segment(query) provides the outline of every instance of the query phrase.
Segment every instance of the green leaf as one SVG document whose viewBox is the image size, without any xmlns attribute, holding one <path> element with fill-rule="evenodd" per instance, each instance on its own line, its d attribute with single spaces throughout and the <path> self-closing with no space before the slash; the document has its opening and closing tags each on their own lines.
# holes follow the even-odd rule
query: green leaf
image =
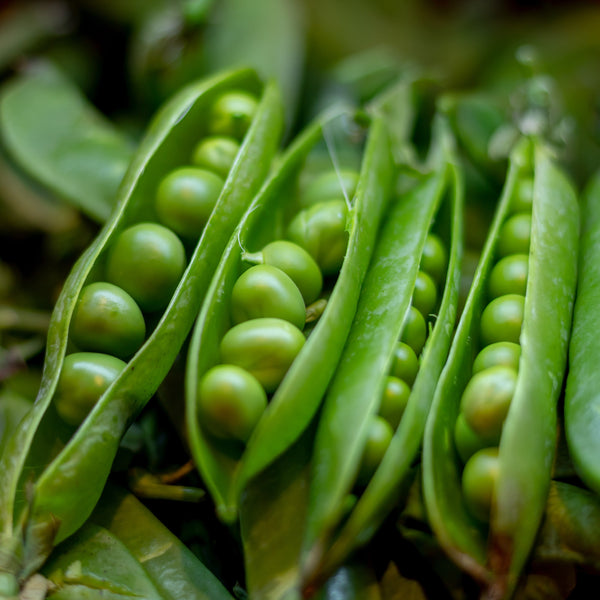
<svg viewBox="0 0 600 600">
<path fill-rule="evenodd" d="M 4 87 L 0 95 L 0 133 L 9 155 L 21 168 L 37 181 L 99 223 L 107 220 L 116 199 L 116 192 L 130 160 L 133 148 L 129 141 L 91 105 L 73 85 L 56 70 L 43 69 L 32 71 L 13 80 Z"/>
</svg>

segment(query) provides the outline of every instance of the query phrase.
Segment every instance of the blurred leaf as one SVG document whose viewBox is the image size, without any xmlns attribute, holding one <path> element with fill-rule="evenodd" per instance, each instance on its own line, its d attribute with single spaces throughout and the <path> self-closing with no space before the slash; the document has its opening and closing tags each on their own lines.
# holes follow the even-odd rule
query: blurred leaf
<svg viewBox="0 0 600 600">
<path fill-rule="evenodd" d="M 138 597 L 150 600 L 233 600 L 226 590 L 207 568 L 134 497 L 117 488 L 107 487 L 96 510 L 82 529 L 55 549 L 43 572 L 59 590 L 50 597 L 58 599 L 75 599 L 86 598 L 91 600 L 120 599 Z"/>
<path fill-rule="evenodd" d="M 43 185 L 99 222 L 105 221 L 111 212 L 117 189 L 128 165 L 133 149 L 130 143 L 100 114 L 87 101 L 73 85 L 52 68 L 29 72 L 8 83 L 0 95 L 0 131 L 7 149 L 20 167 Z"/>
<path fill-rule="evenodd" d="M 244 65 L 254 67 L 262 78 L 274 78 L 281 86 L 288 125 L 296 113 L 304 63 L 305 35 L 303 3 L 297 0 L 221 0 L 206 31 L 205 55 L 208 72 L 230 67 Z"/>
<path fill-rule="evenodd" d="M 9 389 L 5 388 L 0 390 L 0 454 L 2 453 L 5 444 L 8 437 L 25 414 L 30 407 L 33 401 Z"/>
</svg>

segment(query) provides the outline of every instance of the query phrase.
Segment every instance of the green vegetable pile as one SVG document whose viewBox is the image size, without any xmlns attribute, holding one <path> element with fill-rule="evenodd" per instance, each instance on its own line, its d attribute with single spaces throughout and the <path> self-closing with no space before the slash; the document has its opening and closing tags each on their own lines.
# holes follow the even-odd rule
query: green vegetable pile
<svg viewBox="0 0 600 600">
<path fill-rule="evenodd" d="M 600 338 L 596 332 L 600 311 L 600 37 L 600 9 L 584 3 L 538 9 L 497 2 L 349 3 L 342 21 L 335 0 L 158 0 L 57 2 L 8 2 L 0 18 L 0 600 L 110 598 L 239 600 L 578 599 L 600 582 Z"/>
</svg>

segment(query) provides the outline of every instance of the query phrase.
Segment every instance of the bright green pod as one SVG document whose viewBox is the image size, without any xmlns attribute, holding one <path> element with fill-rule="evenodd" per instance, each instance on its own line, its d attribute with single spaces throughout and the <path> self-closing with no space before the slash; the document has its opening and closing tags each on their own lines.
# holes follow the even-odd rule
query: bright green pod
<svg viewBox="0 0 600 600">
<path fill-rule="evenodd" d="M 513 150 L 502 194 L 493 219 L 454 338 L 448 359 L 439 380 L 425 431 L 423 451 L 423 491 L 429 522 L 443 549 L 458 566 L 480 581 L 489 597 L 511 597 L 534 544 L 544 513 L 552 469 L 557 431 L 557 404 L 565 371 L 576 279 L 579 220 L 578 202 L 573 186 L 542 142 L 522 138 Z M 498 452 L 497 478 L 488 526 L 481 528 L 481 522 L 471 512 L 463 494 L 461 475 L 462 466 L 454 447 L 454 435 L 462 393 L 472 377 L 474 356 L 480 350 L 481 316 L 486 301 L 490 274 L 495 263 L 502 255 L 498 247 L 511 217 L 511 205 L 518 182 L 532 175 L 534 180 L 532 212 L 525 216 L 531 223 L 528 246 L 528 278 L 525 298 L 521 300 L 522 320 L 518 369 L 514 391 L 502 430 Z"/>
<path fill-rule="evenodd" d="M 121 183 L 110 218 L 89 247 L 75 265 L 63 286 L 50 322 L 43 376 L 36 402 L 6 444 L 0 457 L 0 529 L 3 533 L 0 543 L 0 570 L 15 574 L 22 581 L 37 570 L 54 546 L 77 530 L 85 521 L 97 502 L 107 479 L 122 437 L 133 420 L 153 395 L 171 368 L 192 327 L 224 248 L 243 214 L 267 173 L 278 146 L 282 127 L 282 109 L 279 94 L 274 84 L 264 85 L 251 69 L 235 69 L 201 80 L 181 89 L 157 114 L 140 144 Z M 84 287 L 105 280 L 108 260 L 120 234 L 142 223 L 159 228 L 153 198 L 159 183 L 177 166 L 188 164 L 199 137 L 208 131 L 208 114 L 217 98 L 232 90 L 244 90 L 258 99 L 257 109 L 214 209 L 200 239 L 184 256 L 183 271 L 169 281 L 170 295 L 156 289 L 156 282 L 149 281 L 143 291 L 152 291 L 152 302 L 139 308 L 155 311 L 148 323 L 144 341 L 75 432 L 66 431 L 51 406 L 71 341 L 69 334 L 75 309 Z M 140 262 L 131 272 L 131 279 L 152 270 L 152 265 L 144 265 L 143 257 L 135 256 Z M 124 275 L 118 286 L 126 290 L 129 277 Z M 31 503 L 25 504 L 25 481 Z"/>
<path fill-rule="evenodd" d="M 388 137 L 381 118 L 354 122 L 354 114 L 340 109 L 318 119 L 299 135 L 285 152 L 230 240 L 197 321 L 188 352 L 186 375 L 186 403 L 188 435 L 194 460 L 215 503 L 218 517 L 227 523 L 236 521 L 244 490 L 297 442 L 314 417 L 336 367 L 352 322 L 363 278 L 366 272 L 379 223 L 388 200 L 392 179 L 392 161 Z M 324 279 L 324 307 L 318 319 L 311 324 L 305 343 L 287 370 L 280 368 L 268 387 L 273 396 L 240 456 L 231 457 L 198 426 L 196 396 L 199 379 L 218 360 L 231 362 L 230 355 L 219 355 L 219 348 L 237 327 L 255 327 L 250 320 L 231 328 L 231 301 L 233 287 L 249 261 L 271 263 L 271 268 L 281 268 L 297 282 L 306 279 L 306 264 L 314 266 L 314 259 L 305 260 L 294 251 L 289 259 L 287 251 L 298 246 L 283 240 L 286 226 L 297 209 L 295 191 L 304 175 L 304 167 L 315 157 L 327 157 L 326 134 L 335 127 L 337 138 L 352 164 L 361 163 L 358 191 L 344 218 L 345 243 L 343 264 L 336 278 Z M 258 356 L 252 341 L 242 351 L 238 345 L 233 351 L 239 355 L 239 364 L 250 369 L 253 358 Z M 274 350 L 272 360 L 280 360 L 279 350 Z M 281 258 L 278 252 L 283 248 L 285 257 Z M 290 323 L 281 322 L 298 332 Z"/>
<path fill-rule="evenodd" d="M 308 512 L 301 558 L 302 588 L 307 590 L 336 570 L 356 548 L 369 540 L 392 508 L 400 502 L 410 480 L 419 450 L 428 410 L 439 374 L 445 361 L 457 308 L 459 279 L 459 263 L 462 250 L 462 206 L 464 190 L 461 171 L 455 165 L 451 138 L 445 122 L 441 117 L 436 123 L 433 145 L 435 158 L 430 172 L 414 179 L 414 185 L 404 192 L 391 206 L 381 231 L 363 288 L 354 322 L 335 376 L 328 389 L 315 437 L 308 503 Z M 408 353 L 418 368 L 406 407 L 387 450 L 368 481 L 363 481 L 357 502 L 348 515 L 342 514 L 340 508 L 356 483 L 356 476 L 368 435 L 370 419 L 380 411 L 384 390 L 390 374 L 402 377 L 402 357 L 398 357 L 398 344 L 412 300 L 416 279 L 423 266 L 423 252 L 433 225 L 443 251 L 445 279 L 438 314 L 417 363 L 413 349 Z M 403 344 L 401 350 L 411 347 Z"/>
<path fill-rule="evenodd" d="M 600 195 L 600 176 L 596 175 L 586 187 L 582 208 L 582 228 L 578 286 L 574 310 L 573 328 L 570 340 L 569 355 L 569 373 L 566 390 L 564 414 L 565 432 L 570 455 L 577 473 L 585 484 L 597 494 L 600 494 L 600 467 L 598 459 L 600 447 L 600 400 L 596 359 L 600 354 L 600 344 L 598 340 L 598 305 L 600 273 L 599 251 L 600 221 L 599 203 Z"/>
</svg>

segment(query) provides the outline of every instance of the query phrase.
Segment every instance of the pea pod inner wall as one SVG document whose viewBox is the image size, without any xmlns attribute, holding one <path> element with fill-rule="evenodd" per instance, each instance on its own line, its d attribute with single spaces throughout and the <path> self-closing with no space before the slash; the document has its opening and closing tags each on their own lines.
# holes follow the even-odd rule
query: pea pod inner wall
<svg viewBox="0 0 600 600">
<path fill-rule="evenodd" d="M 236 456 L 228 456 L 214 444 L 198 422 L 196 401 L 199 378 L 216 360 L 218 343 L 228 325 L 228 299 L 235 278 L 240 271 L 240 243 L 249 250 L 259 248 L 281 230 L 285 211 L 289 211 L 289 188 L 309 151 L 330 131 L 331 125 L 325 121 L 316 123 L 299 138 L 282 160 L 280 170 L 274 173 L 250 208 L 247 222 L 242 223 L 229 248 L 199 319 L 189 351 L 186 391 L 187 423 L 193 454 L 204 480 L 215 500 L 220 517 L 228 522 L 236 519 L 239 496 L 248 480 L 261 471 L 297 439 L 313 417 L 337 362 L 355 310 L 361 284 L 374 246 L 375 236 L 391 182 L 391 156 L 387 137 L 382 121 L 375 118 L 370 126 L 356 193 L 348 218 L 349 241 L 344 261 L 324 311 L 274 395 L 249 440 L 241 459 Z"/>
<path fill-rule="evenodd" d="M 423 478 L 426 507 L 432 528 L 445 551 L 464 569 L 487 585 L 490 597 L 504 597 L 512 594 L 531 548 L 544 510 L 556 437 L 556 405 L 564 372 L 576 273 L 578 225 L 578 208 L 573 188 L 541 143 L 523 139 L 513 152 L 504 190 L 478 265 L 447 363 L 440 378 L 425 432 L 423 458 Z M 504 426 L 499 449 L 499 471 L 488 536 L 483 528 L 470 514 L 462 497 L 459 462 L 454 445 L 454 428 L 461 395 L 469 379 L 479 333 L 479 318 L 500 228 L 508 213 L 518 177 L 531 161 L 534 173 L 533 206 L 529 267 L 523 323 L 520 336 L 521 354 L 516 388 Z"/>
<path fill-rule="evenodd" d="M 0 486 L 0 526 L 2 533 L 3 559 L 9 563 L 4 569 L 26 576 L 42 562 L 54 543 L 68 536 L 80 526 L 93 508 L 103 488 L 121 437 L 127 426 L 152 395 L 168 371 L 190 329 L 226 242 L 267 170 L 277 146 L 282 123 L 279 95 L 274 85 L 262 86 L 253 71 L 245 69 L 216 76 L 184 89 L 158 114 L 134 158 L 120 189 L 117 209 L 98 237 L 74 267 L 58 300 L 50 326 L 43 379 L 36 404 L 8 444 L 0 462 L 3 477 Z M 137 222 L 155 219 L 153 199 L 159 182 L 168 172 L 186 160 L 205 127 L 207 109 L 218 95 L 233 89 L 246 89 L 261 98 L 259 107 L 228 177 L 218 202 L 188 262 L 187 267 L 172 298 L 149 337 L 121 374 L 103 395 L 87 418 L 63 448 L 49 424 L 53 421 L 52 400 L 65 355 L 70 322 L 76 301 L 85 283 L 93 279 L 104 249 L 124 227 Z M 13 518 L 18 525 L 13 534 Z"/>
</svg>

